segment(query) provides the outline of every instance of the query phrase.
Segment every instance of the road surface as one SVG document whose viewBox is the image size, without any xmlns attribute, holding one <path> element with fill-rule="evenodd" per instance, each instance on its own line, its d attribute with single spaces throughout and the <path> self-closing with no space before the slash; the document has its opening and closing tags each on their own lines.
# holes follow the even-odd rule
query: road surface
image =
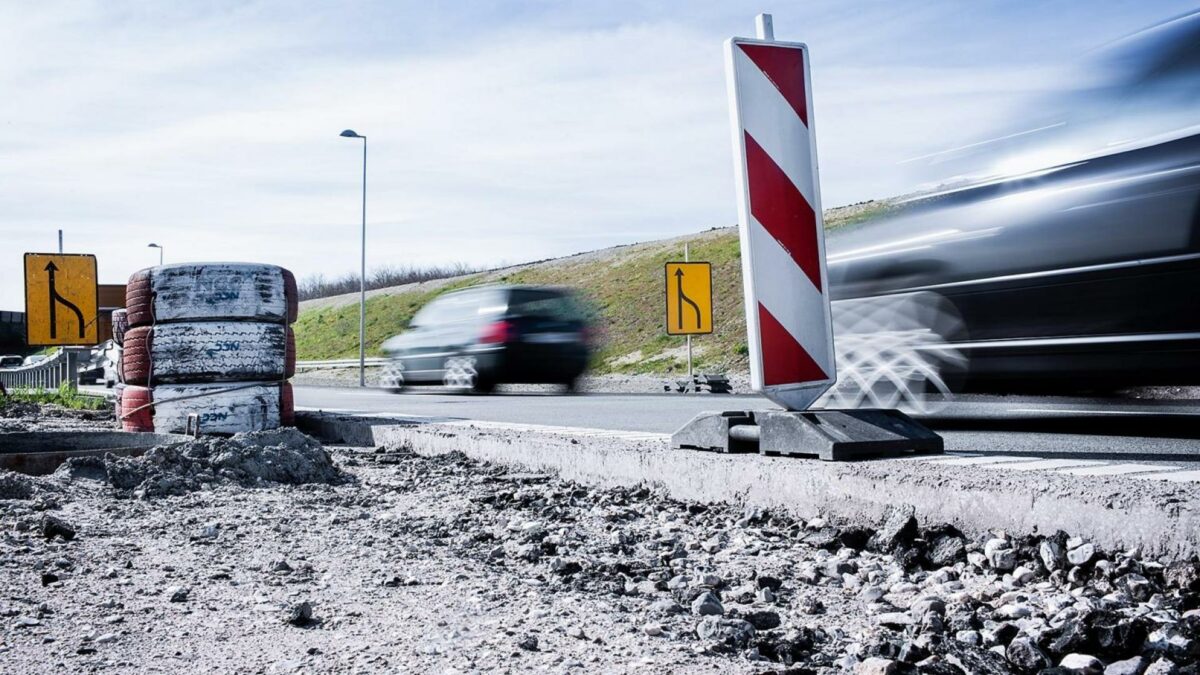
<svg viewBox="0 0 1200 675">
<path fill-rule="evenodd" d="M 1139 401 L 1123 399 L 1060 399 L 1017 397 L 969 397 L 922 421 L 942 433 L 949 451 L 1101 458 L 1125 460 L 1200 463 L 1200 401 Z M 296 386 L 295 397 L 297 407 L 351 413 L 370 413 L 660 433 L 670 433 L 701 411 L 774 408 L 773 404 L 759 396 L 734 396 L 662 394 L 611 394 L 567 395 L 544 393 L 502 393 L 490 396 L 461 395 L 434 388 L 395 394 L 376 389 Z"/>
</svg>

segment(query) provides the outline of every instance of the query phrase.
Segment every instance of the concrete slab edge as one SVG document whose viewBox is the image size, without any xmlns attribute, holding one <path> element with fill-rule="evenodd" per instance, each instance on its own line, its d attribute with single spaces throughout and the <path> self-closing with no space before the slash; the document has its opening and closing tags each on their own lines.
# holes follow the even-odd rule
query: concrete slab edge
<svg viewBox="0 0 1200 675">
<path fill-rule="evenodd" d="M 1050 533 L 1060 529 L 1114 550 L 1140 546 L 1147 553 L 1168 558 L 1192 556 L 1200 549 L 1200 484 L 1137 480 L 1123 476 L 1079 476 L 1041 472 L 1001 472 L 973 466 L 940 466 L 945 463 L 896 460 L 836 463 L 808 459 L 722 454 L 670 449 L 666 441 L 638 441 L 616 438 L 573 438 L 556 434 L 477 427 L 461 422 L 443 423 L 307 412 L 298 415 L 299 428 L 328 442 L 360 446 L 405 447 L 426 456 L 458 451 L 472 458 L 532 471 L 553 472 L 568 480 L 597 485 L 630 485 L 644 483 L 661 487 L 676 498 L 704 502 L 724 502 L 785 510 L 805 520 L 820 515 L 843 522 L 876 524 L 890 505 L 913 504 L 923 525 L 946 521 L 973 535 L 988 529 L 1003 529 L 1013 534 Z"/>
</svg>

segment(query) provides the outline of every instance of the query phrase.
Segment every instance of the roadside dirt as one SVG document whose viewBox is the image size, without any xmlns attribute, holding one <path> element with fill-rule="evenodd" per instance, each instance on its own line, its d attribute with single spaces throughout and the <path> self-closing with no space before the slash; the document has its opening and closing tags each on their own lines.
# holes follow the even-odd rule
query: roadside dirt
<svg viewBox="0 0 1200 675">
<path fill-rule="evenodd" d="M 462 672 L 981 673 L 1034 672 L 1071 664 L 1059 673 L 1098 672 L 1129 660 L 1122 672 L 1194 672 L 1199 648 L 1200 565 L 1189 561 L 1162 566 L 1134 552 L 1108 552 L 1064 534 L 1038 537 L 992 532 L 976 540 L 897 508 L 874 528 L 836 527 L 820 518 L 804 522 L 773 513 L 671 500 L 647 487 L 595 488 L 470 460 L 457 453 L 426 458 L 401 448 L 371 450 L 317 447 L 296 431 L 164 447 L 148 459 L 66 468 L 47 478 L 0 475 L 0 659 L 6 672 Z M 193 481 L 183 489 L 158 492 L 121 479 L 132 461 Z M 257 446 L 264 461 L 245 468 Z"/>
</svg>

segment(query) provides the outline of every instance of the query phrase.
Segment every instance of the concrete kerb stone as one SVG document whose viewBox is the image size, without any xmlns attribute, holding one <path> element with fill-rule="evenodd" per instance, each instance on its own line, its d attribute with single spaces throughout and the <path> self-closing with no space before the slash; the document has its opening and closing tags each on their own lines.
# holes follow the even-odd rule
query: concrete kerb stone
<svg viewBox="0 0 1200 675">
<path fill-rule="evenodd" d="M 576 438 L 569 435 L 488 427 L 487 423 L 450 422 L 306 412 L 297 415 L 300 428 L 328 442 L 351 445 L 405 447 L 426 456 L 459 451 L 470 457 L 532 471 L 557 473 L 566 479 L 595 485 L 630 485 L 642 483 L 660 486 L 676 498 L 704 502 L 725 502 L 780 509 L 806 519 L 821 515 L 849 523 L 876 524 L 890 505 L 912 504 L 923 523 L 948 522 L 971 534 L 998 528 L 1014 533 L 1052 533 L 1061 529 L 1112 550 L 1141 546 L 1146 553 L 1170 558 L 1190 556 L 1198 550 L 1200 490 L 1199 484 L 1139 480 L 1123 476 L 1083 476 L 1044 472 L 1000 472 L 979 467 L 892 459 L 839 463 L 807 459 L 722 454 L 670 449 L 667 441 L 635 440 L 601 436 Z"/>
</svg>

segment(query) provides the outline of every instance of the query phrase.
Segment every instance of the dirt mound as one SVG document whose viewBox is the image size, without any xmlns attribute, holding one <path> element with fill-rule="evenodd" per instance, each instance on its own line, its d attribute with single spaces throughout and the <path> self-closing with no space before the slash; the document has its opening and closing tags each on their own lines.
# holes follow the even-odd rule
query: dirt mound
<svg viewBox="0 0 1200 675">
<path fill-rule="evenodd" d="M 9 471 L 0 471 L 0 500 L 30 500 L 38 490 L 34 481 L 30 476 Z"/>
<path fill-rule="evenodd" d="M 140 458 L 125 458 L 108 455 L 103 460 L 104 478 L 115 488 L 144 498 L 184 494 L 212 484 L 234 484 L 245 487 L 279 484 L 343 484 L 353 478 L 335 466 L 330 455 L 318 441 L 294 429 L 282 429 L 238 434 L 229 438 L 206 437 L 187 442 L 156 446 Z M 93 467 L 76 466 L 76 461 L 60 467 L 60 474 L 79 476 L 88 474 Z"/>
</svg>

